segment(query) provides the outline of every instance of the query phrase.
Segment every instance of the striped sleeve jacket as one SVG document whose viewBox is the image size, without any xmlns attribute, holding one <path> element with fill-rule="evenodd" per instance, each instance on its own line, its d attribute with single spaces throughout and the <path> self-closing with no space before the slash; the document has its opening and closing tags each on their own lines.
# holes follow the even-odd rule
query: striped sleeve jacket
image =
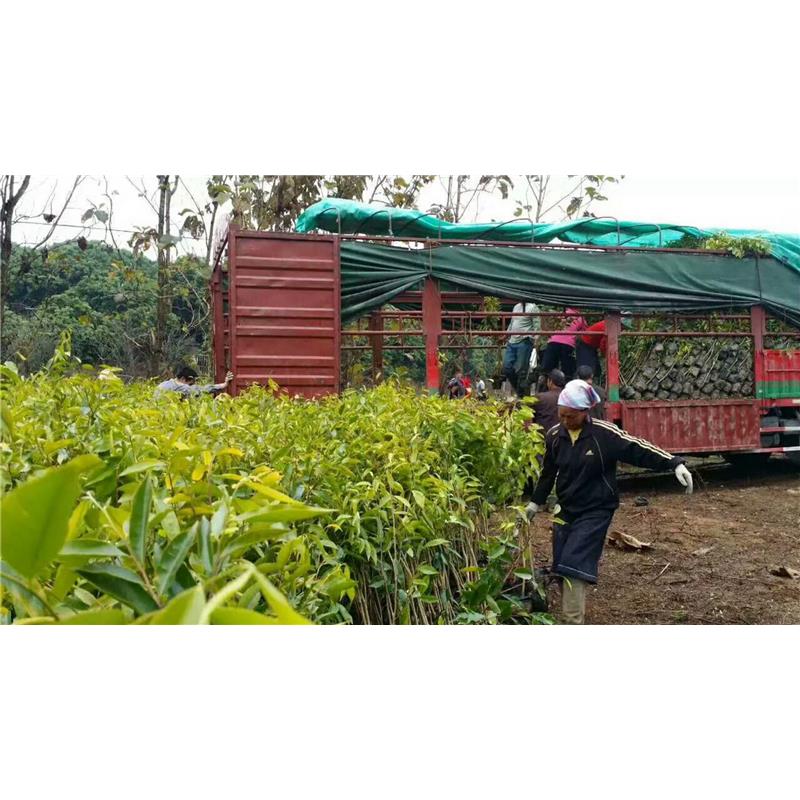
<svg viewBox="0 0 800 800">
<path fill-rule="evenodd" d="M 545 455 L 541 474 L 532 498 L 539 505 L 545 503 L 555 483 L 557 497 L 563 513 L 569 519 L 591 510 L 602 508 L 612 510 L 618 507 L 619 501 L 616 477 L 616 464 L 620 462 L 656 470 L 674 469 L 685 460 L 674 456 L 649 442 L 631 435 L 609 422 L 589 417 L 574 445 L 565 427 L 560 424 L 554 426 L 545 433 Z"/>
</svg>

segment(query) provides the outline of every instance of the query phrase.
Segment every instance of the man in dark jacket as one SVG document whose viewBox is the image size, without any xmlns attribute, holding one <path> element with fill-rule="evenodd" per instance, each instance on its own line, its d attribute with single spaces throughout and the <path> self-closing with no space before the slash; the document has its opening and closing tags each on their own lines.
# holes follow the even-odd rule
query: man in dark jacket
<svg viewBox="0 0 800 800">
<path fill-rule="evenodd" d="M 534 422 L 542 427 L 544 433 L 559 422 L 558 409 L 558 397 L 567 382 L 564 373 L 558 369 L 554 369 L 547 375 L 547 391 L 535 394 L 537 402 L 534 408 Z"/>
<path fill-rule="evenodd" d="M 555 482 L 559 505 L 553 527 L 553 573 L 562 578 L 562 614 L 566 622 L 581 624 L 584 618 L 586 584 L 596 584 L 599 561 L 608 529 L 619 501 L 616 479 L 617 462 L 658 470 L 674 470 L 676 477 L 690 495 L 693 489 L 692 477 L 683 460 L 642 439 L 634 437 L 611 423 L 592 418 L 589 411 L 599 400 L 597 393 L 585 381 L 575 380 L 569 382 L 561 393 L 558 402 L 560 422 L 545 432 L 545 454 L 543 468 L 526 513 L 530 521 L 546 500 Z"/>
</svg>

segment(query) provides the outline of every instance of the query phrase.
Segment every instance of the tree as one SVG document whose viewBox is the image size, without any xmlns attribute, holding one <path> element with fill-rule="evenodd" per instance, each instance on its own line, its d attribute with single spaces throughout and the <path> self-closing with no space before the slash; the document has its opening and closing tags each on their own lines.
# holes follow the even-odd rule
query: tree
<svg viewBox="0 0 800 800">
<path fill-rule="evenodd" d="M 10 277 L 9 268 L 12 249 L 12 228 L 16 222 L 42 219 L 49 227 L 43 238 L 32 246 L 31 253 L 43 248 L 54 233 L 76 190 L 83 180 L 85 176 L 77 175 L 58 212 L 54 214 L 53 201 L 59 181 L 55 182 L 40 212 L 32 214 L 18 213 L 16 209 L 29 186 L 31 175 L 23 176 L 15 191 L 15 176 L 8 175 L 0 177 L 0 195 L 2 199 L 2 209 L 0 213 L 0 252 L 0 262 L 2 266 L 0 277 L 0 320 L 10 288 L 9 283 Z"/>
<path fill-rule="evenodd" d="M 51 248 L 46 252 L 19 245 L 14 246 L 10 264 L 11 284 L 2 336 L 3 356 L 14 358 L 25 371 L 36 371 L 50 358 L 62 331 L 69 330 L 72 335 L 72 353 L 86 363 L 118 365 L 129 376 L 151 375 L 152 339 L 155 323 L 158 294 L 158 263 L 126 249 L 119 251 L 109 244 L 90 241 L 84 251 L 76 242 L 67 242 Z M 196 361 L 201 373 L 209 372 L 206 352 L 209 314 L 207 268 L 203 260 L 189 256 L 182 256 L 171 263 L 173 308 L 167 320 L 165 348 L 167 362 Z"/>
<path fill-rule="evenodd" d="M 509 175 L 486 175 L 480 176 L 476 179 L 468 175 L 438 176 L 443 188 L 446 192 L 445 202 L 432 205 L 430 211 L 445 220 L 456 223 L 461 222 L 464 216 L 474 201 L 479 200 L 481 194 L 499 191 L 503 199 L 507 199 L 514 184 Z"/>
<path fill-rule="evenodd" d="M 30 175 L 23 176 L 22 180 L 17 183 L 14 175 L 3 175 L 0 179 L 0 237 L 0 324 L 4 312 L 6 299 L 9 291 L 9 270 L 12 248 L 12 230 L 15 209 L 30 184 Z"/>
<path fill-rule="evenodd" d="M 141 228 L 130 237 L 129 244 L 137 255 L 142 250 L 148 250 L 150 246 L 155 246 L 157 251 L 157 291 L 155 324 L 150 351 L 151 370 L 155 374 L 160 373 L 166 366 L 167 321 L 172 310 L 173 277 L 171 273 L 171 251 L 180 240 L 180 237 L 171 235 L 171 202 L 177 188 L 179 179 L 178 174 L 171 179 L 169 175 L 158 175 L 158 208 L 153 207 L 157 215 L 157 228 L 147 227 Z M 146 192 L 142 191 L 142 196 L 147 197 Z"/>
<path fill-rule="evenodd" d="M 537 222 L 542 221 L 556 210 L 560 212 L 562 219 L 573 219 L 580 216 L 586 217 L 595 216 L 588 210 L 592 203 L 608 200 L 602 192 L 605 185 L 619 182 L 625 176 L 583 175 L 579 176 L 573 175 L 568 176 L 568 184 L 559 186 L 551 175 L 524 175 L 525 187 L 525 202 L 517 198 L 516 217 L 526 216 Z"/>
<path fill-rule="evenodd" d="M 404 176 L 390 175 L 304 175 L 212 175 L 207 180 L 207 201 L 200 203 L 187 189 L 195 208 L 183 208 L 178 215 L 182 218 L 180 233 L 195 239 L 203 239 L 206 247 L 206 262 L 210 265 L 214 257 L 213 246 L 216 239 L 216 227 L 221 217 L 220 210 L 230 205 L 230 220 L 243 228 L 258 230 L 291 231 L 299 215 L 309 206 L 325 197 L 332 197 L 382 203 L 388 206 L 410 208 L 415 206 L 422 188 L 433 180 L 435 176 L 419 175 Z"/>
</svg>

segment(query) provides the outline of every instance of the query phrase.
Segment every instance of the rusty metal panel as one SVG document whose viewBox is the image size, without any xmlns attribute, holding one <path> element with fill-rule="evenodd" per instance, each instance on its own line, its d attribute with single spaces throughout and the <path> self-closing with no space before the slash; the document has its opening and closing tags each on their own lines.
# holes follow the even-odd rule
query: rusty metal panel
<svg viewBox="0 0 800 800">
<path fill-rule="evenodd" d="M 225 334 L 226 321 L 224 317 L 223 304 L 224 304 L 220 271 L 216 270 L 212 273 L 211 286 L 212 334 L 214 365 L 214 380 L 220 383 L 224 378 L 226 369 Z"/>
<path fill-rule="evenodd" d="M 233 393 L 252 383 L 266 384 L 271 378 L 288 394 L 315 397 L 339 392 L 340 330 L 339 242 L 334 236 L 313 236 L 242 231 L 231 227 L 229 247 L 229 319 L 231 368 L 235 375 Z"/>
<path fill-rule="evenodd" d="M 788 349 L 784 350 L 764 349 L 764 381 L 757 384 L 758 396 L 764 398 L 787 399 L 800 398 L 800 349 Z"/>
<path fill-rule="evenodd" d="M 699 401 L 693 400 L 661 402 L 656 401 L 635 403 L 621 402 L 622 426 L 631 435 L 648 440 L 669 452 L 678 453 L 712 453 L 755 448 L 760 447 L 760 404 L 754 399 Z"/>
</svg>

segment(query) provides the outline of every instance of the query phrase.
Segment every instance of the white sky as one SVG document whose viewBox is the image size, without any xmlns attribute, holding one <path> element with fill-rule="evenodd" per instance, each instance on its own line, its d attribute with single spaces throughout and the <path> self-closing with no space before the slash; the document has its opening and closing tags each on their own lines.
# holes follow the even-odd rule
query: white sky
<svg viewBox="0 0 800 800">
<path fill-rule="evenodd" d="M 604 190 L 609 200 L 592 206 L 594 214 L 614 216 L 622 220 L 694 225 L 700 227 L 752 228 L 791 233 L 800 233 L 800 177 L 647 177 L 628 174 L 623 181 Z M 42 210 L 58 212 L 75 176 L 50 177 L 34 176 L 28 192 L 17 210 L 19 214 L 32 216 L 32 220 L 24 220 L 14 226 L 14 242 L 30 244 L 40 240 L 47 232 L 40 215 Z M 114 203 L 113 227 L 122 231 L 116 234 L 117 242 L 122 248 L 134 226 L 155 225 L 155 211 L 125 176 L 108 176 L 108 187 Z M 86 178 L 79 187 L 60 222 L 80 226 L 80 217 L 91 203 L 108 205 L 103 176 Z M 498 195 L 480 195 L 463 221 L 502 221 L 513 217 L 515 205 L 512 199 L 505 201 Z M 182 209 L 195 207 L 189 195 L 190 191 L 201 205 L 206 201 L 204 177 L 186 177 L 173 200 L 174 219 Z M 445 191 L 440 181 L 436 181 L 421 193 L 419 206 L 423 209 L 444 200 Z M 62 227 L 57 230 L 50 241 L 55 242 L 75 237 L 81 233 L 80 227 Z M 552 179 L 554 201 L 573 184 L 565 176 Z M 155 177 L 129 176 L 137 186 L 145 185 L 152 200 L 155 190 Z M 188 239 L 179 245 L 179 252 L 203 253 L 203 245 Z M 103 240 L 105 232 L 99 224 L 92 231 L 83 231 L 87 238 Z M 556 222 L 564 218 L 562 211 L 554 210 L 545 221 Z M 516 181 L 513 196 L 523 197 L 522 182 Z"/>
</svg>

